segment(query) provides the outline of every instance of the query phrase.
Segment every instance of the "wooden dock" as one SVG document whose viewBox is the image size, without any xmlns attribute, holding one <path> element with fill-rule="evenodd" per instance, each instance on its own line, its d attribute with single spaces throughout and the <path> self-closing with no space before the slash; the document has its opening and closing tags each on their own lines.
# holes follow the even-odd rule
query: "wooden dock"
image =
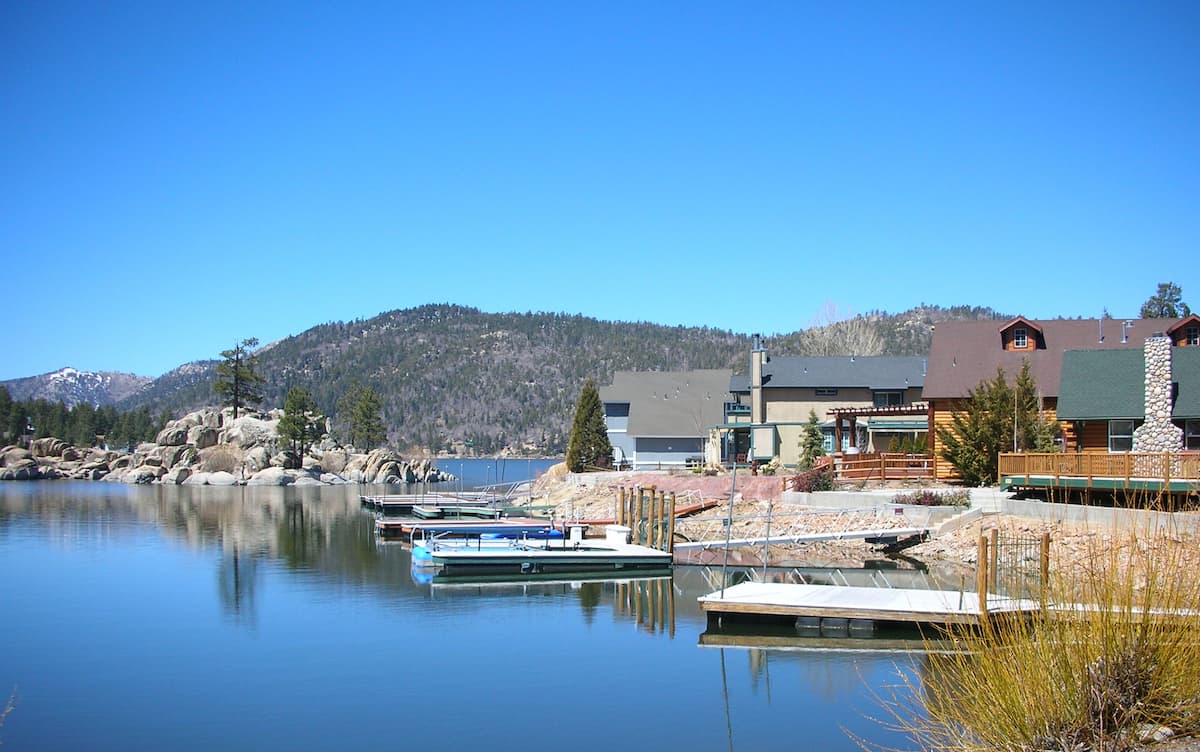
<svg viewBox="0 0 1200 752">
<path fill-rule="evenodd" d="M 500 545 L 472 546 L 441 546 L 435 543 L 423 548 L 421 556 L 425 557 L 445 575 L 533 575 L 596 572 L 612 573 L 634 570 L 670 571 L 673 554 L 644 546 L 620 542 L 592 540 L 586 541 L 528 541 L 512 540 Z M 418 554 L 414 548 L 414 563 Z"/>
<path fill-rule="evenodd" d="M 997 615 L 1021 615 L 1039 611 L 1040 602 L 990 594 L 986 596 L 986 611 L 981 611 L 979 593 L 959 591 L 744 582 L 699 598 L 699 603 L 711 620 L 729 616 L 740 616 L 867 620 L 916 624 L 977 625 L 985 618 Z"/>
</svg>

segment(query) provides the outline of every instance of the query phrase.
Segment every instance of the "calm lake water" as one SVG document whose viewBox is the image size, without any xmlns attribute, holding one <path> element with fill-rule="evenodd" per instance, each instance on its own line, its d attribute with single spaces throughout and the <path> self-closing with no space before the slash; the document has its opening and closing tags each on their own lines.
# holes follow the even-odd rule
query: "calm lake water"
<svg viewBox="0 0 1200 752">
<path fill-rule="evenodd" d="M 899 742 L 863 716 L 877 712 L 868 689 L 895 680 L 895 662 L 913 658 L 889 652 L 808 650 L 821 642 L 794 639 L 782 649 L 707 646 L 741 639 L 709 635 L 695 598 L 719 586 L 720 568 L 677 567 L 673 579 L 506 585 L 417 584 L 404 547 L 375 542 L 372 516 L 358 505 L 359 487 L 285 488 L 132 487 L 105 483 L 11 482 L 0 486 L 0 693 L 16 690 L 15 709 L 0 730 L 0 742 L 12 750 L 203 750 L 448 748 L 614 750 L 853 750 L 844 728 L 878 741 Z"/>
</svg>

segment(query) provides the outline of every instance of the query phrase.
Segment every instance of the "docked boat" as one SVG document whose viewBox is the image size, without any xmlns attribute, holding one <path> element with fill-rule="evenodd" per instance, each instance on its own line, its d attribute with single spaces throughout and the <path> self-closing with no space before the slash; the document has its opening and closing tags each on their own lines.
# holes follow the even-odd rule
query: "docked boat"
<svg viewBox="0 0 1200 752">
<path fill-rule="evenodd" d="M 613 572 L 649 569 L 670 569 L 673 557 L 672 553 L 625 542 L 626 527 L 614 534 L 611 529 L 605 539 L 583 539 L 580 531 L 568 538 L 556 540 L 516 539 L 479 539 L 460 541 L 432 539 L 413 546 L 413 566 L 437 568 L 444 575 L 502 575 L 506 574 L 535 575 L 554 573 Z"/>
</svg>

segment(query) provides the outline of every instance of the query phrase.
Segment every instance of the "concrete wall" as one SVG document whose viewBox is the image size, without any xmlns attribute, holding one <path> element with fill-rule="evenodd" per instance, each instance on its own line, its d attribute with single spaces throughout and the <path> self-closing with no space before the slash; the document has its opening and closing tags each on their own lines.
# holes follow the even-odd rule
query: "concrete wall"
<svg viewBox="0 0 1200 752">
<path fill-rule="evenodd" d="M 1169 513 L 1140 510 L 1042 502 L 1034 500 L 1020 500 L 1008 498 L 1000 501 L 1000 513 L 1051 522 L 1067 522 L 1110 527 L 1116 529 L 1138 529 L 1164 531 L 1200 532 L 1200 513 L 1192 512 Z"/>
</svg>

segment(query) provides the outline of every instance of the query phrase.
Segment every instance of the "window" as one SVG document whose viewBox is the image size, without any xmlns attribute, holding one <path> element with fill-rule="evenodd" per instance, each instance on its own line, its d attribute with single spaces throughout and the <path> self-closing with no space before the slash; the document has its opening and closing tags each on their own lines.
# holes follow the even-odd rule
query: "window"
<svg viewBox="0 0 1200 752">
<path fill-rule="evenodd" d="M 875 407 L 884 407 L 904 404 L 903 392 L 899 391 L 875 391 L 873 397 L 873 402 Z"/>
<path fill-rule="evenodd" d="M 1110 452 L 1128 452 L 1132 449 L 1135 420 L 1110 420 L 1108 428 L 1108 448 Z"/>
<path fill-rule="evenodd" d="M 1013 341 L 1013 345 L 1015 349 L 1026 349 L 1028 345 L 1028 336 L 1026 328 L 1021 327 L 1014 330 Z"/>
<path fill-rule="evenodd" d="M 1187 450 L 1200 450 L 1200 420 L 1193 419 L 1185 421 L 1184 434 L 1184 448 Z"/>
<path fill-rule="evenodd" d="M 1196 346 L 1200 345 L 1200 327 L 1193 326 L 1185 328 L 1185 344 L 1189 346 Z"/>
<path fill-rule="evenodd" d="M 814 388 L 815 396 L 820 397 L 833 397 L 838 395 L 838 388 Z"/>
</svg>

